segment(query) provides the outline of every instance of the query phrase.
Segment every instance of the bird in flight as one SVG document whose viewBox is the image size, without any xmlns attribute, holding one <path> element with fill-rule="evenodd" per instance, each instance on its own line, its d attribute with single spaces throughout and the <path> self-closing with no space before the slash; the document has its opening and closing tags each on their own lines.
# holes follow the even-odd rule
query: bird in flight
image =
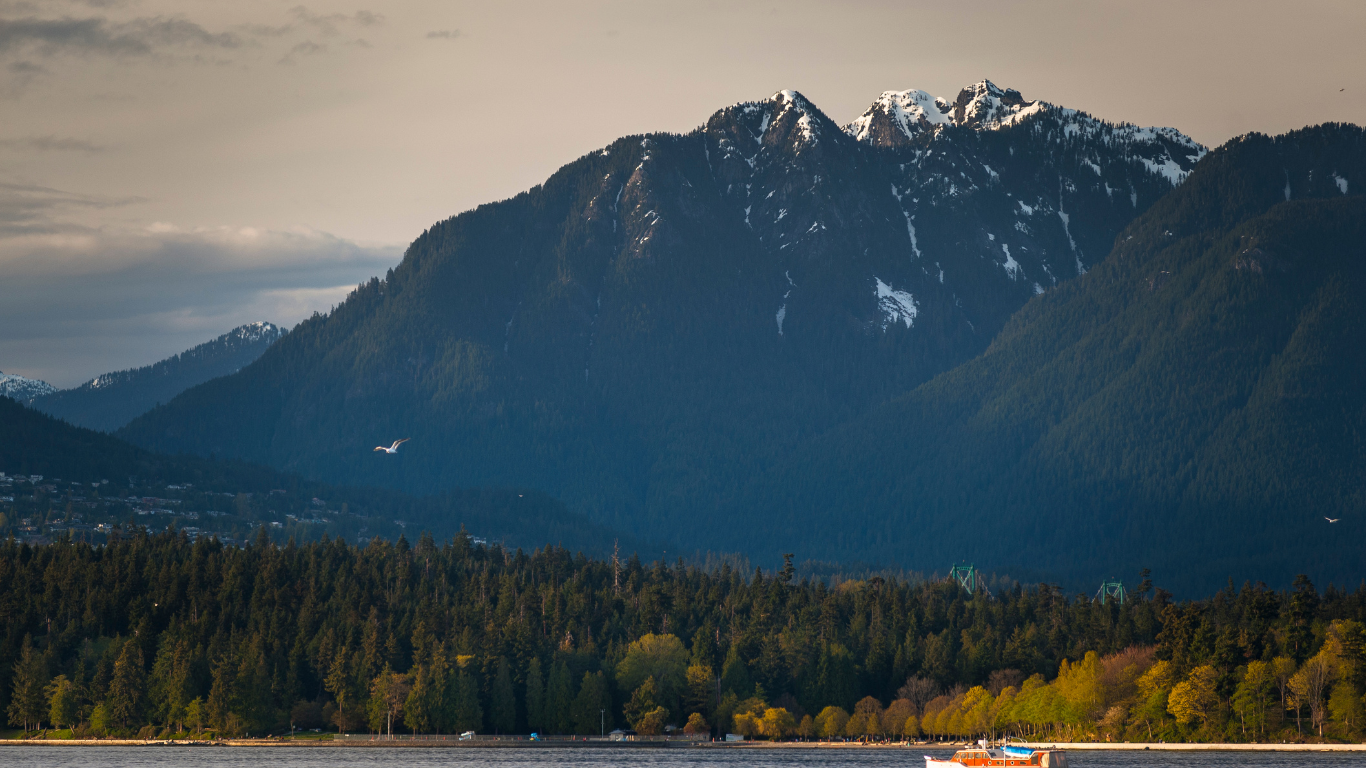
<svg viewBox="0 0 1366 768">
<path fill-rule="evenodd" d="M 1341 518 L 1331 518 L 1325 517 L 1325 520 L 1329 522 L 1330 524 L 1338 522 Z"/>
<path fill-rule="evenodd" d="M 374 448 L 374 451 L 382 451 L 388 454 L 396 454 L 401 444 L 410 440 L 412 438 L 405 438 L 394 441 L 392 445 L 388 447 L 382 446 L 378 446 Z"/>
</svg>

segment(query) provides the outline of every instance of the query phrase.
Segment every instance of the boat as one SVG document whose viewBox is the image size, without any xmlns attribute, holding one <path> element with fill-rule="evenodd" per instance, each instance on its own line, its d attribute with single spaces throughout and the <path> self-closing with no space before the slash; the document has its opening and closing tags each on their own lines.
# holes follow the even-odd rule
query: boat
<svg viewBox="0 0 1366 768">
<path fill-rule="evenodd" d="M 926 768 L 974 768 L 979 766 L 992 767 L 1001 766 L 1007 768 L 1012 766 L 1046 768 L 1068 768 L 1066 754 L 1063 750 L 1053 749 L 1035 749 L 1007 744 L 992 746 L 982 739 L 976 746 L 960 749 L 950 758 L 946 760 L 925 756 Z"/>
</svg>

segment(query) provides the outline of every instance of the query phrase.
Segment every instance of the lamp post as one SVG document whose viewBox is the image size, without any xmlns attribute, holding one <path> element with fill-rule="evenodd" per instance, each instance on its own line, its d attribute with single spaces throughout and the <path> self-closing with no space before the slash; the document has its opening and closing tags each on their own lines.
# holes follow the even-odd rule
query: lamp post
<svg viewBox="0 0 1366 768">
<path fill-rule="evenodd" d="M 605 709 L 600 709 L 600 738 L 605 736 Z"/>
</svg>

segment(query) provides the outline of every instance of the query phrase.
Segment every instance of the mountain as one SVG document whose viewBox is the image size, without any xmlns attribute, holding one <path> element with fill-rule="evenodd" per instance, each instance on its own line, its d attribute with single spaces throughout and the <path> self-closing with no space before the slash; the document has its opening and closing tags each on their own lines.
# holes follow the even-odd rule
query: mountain
<svg viewBox="0 0 1366 768">
<path fill-rule="evenodd" d="M 48 392 L 31 399 L 38 409 L 76 425 L 107 432 L 114 431 L 162 402 L 168 402 L 182 391 L 208 380 L 233 373 L 257 359 L 267 348 L 285 335 L 286 331 L 268 322 L 256 322 L 241 326 L 208 342 L 149 366 L 103 374 L 73 389 Z"/>
<path fill-rule="evenodd" d="M 63 531 L 73 519 L 87 525 L 130 523 L 161 528 L 173 523 L 179 528 L 209 532 L 240 541 L 265 525 L 277 540 L 315 540 L 324 535 L 362 542 L 376 536 L 393 540 L 405 534 L 414 542 L 425 531 L 442 541 L 465 530 L 482 538 L 529 549 L 554 544 L 598 555 L 611 553 L 618 541 L 624 550 L 654 557 L 659 549 L 592 523 L 566 509 L 562 502 L 530 489 L 462 488 L 420 498 L 390 490 L 327 485 L 245 462 L 159 454 L 138 448 L 109 435 L 65 423 L 0 396 L 0 536 L 12 534 L 21 518 L 43 520 Z M 380 462 L 394 457 L 376 456 Z"/>
<path fill-rule="evenodd" d="M 332 313 L 307 320 L 241 372 L 197 386 L 130 423 L 118 434 L 159 451 L 239 457 L 334 482 L 365 483 L 425 492 L 471 484 L 530 486 L 554 495 L 603 524 L 708 550 L 723 540 L 743 549 L 780 520 L 721 512 L 754 477 L 767 472 L 797 447 L 982 352 L 1011 315 L 1038 293 L 1053 291 L 1100 262 L 1121 230 L 1181 181 L 1206 150 L 1176 131 L 1113 124 L 982 82 L 945 101 L 913 91 L 883 93 L 863 115 L 843 127 L 792 90 L 722 109 L 691 133 L 626 137 L 567 165 L 533 190 L 441 221 L 416 238 L 395 270 L 361 286 Z M 414 438 L 400 462 L 374 463 L 370 448 L 399 436 Z M 817 535 L 805 551 L 817 557 L 827 550 Z"/>
<path fill-rule="evenodd" d="M 6 397 L 25 403 L 31 402 L 35 399 L 58 391 L 56 388 L 44 381 L 28 378 L 14 374 L 6 374 L 0 373 L 0 396 Z"/>
<path fill-rule="evenodd" d="M 1110 256 L 1082 277 L 1032 300 L 1012 318 L 983 355 L 802 446 L 781 466 L 754 480 L 727 512 L 759 519 L 786 519 L 792 524 L 767 530 L 760 547 L 766 555 L 812 547 L 811 532 L 833 524 L 822 545 L 830 557 L 943 564 L 965 559 L 999 573 L 1046 573 L 1082 584 L 1151 566 L 1167 585 L 1189 592 L 1209 591 L 1231 577 L 1288 584 L 1298 572 L 1347 586 L 1362 579 L 1366 462 L 1366 244 L 1366 138 L 1357 126 L 1326 125 L 1272 138 L 1254 134 L 1235 139 L 1202 161 L 1187 181 L 1124 229 Z"/>
</svg>

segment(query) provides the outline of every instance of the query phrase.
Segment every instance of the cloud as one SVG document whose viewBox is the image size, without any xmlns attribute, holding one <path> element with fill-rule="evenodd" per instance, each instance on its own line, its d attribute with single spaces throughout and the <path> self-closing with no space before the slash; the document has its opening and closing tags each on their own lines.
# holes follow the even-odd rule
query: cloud
<svg viewBox="0 0 1366 768">
<path fill-rule="evenodd" d="M 0 182 L 0 254 L 4 254 L 5 239 L 20 236 L 65 235 L 84 233 L 85 228 L 65 222 L 63 216 L 85 210 L 112 208 L 145 201 L 141 198 L 129 196 L 117 198 L 68 192 L 43 186 Z"/>
<path fill-rule="evenodd" d="M 48 19 L 32 17 L 10 20 L 0 19 L 0 54 L 23 52 L 49 57 L 61 54 L 110 56 L 117 58 L 148 57 L 172 48 L 208 48 L 233 49 L 243 44 L 238 36 L 229 32 L 211 33 L 199 25 L 184 19 L 156 16 L 115 23 L 100 17 Z"/>
<path fill-rule="evenodd" d="M 187 229 L 161 223 L 141 230 L 91 230 L 18 234 L 0 238 L 0 370 L 38 377 L 60 386 L 73 386 L 99 373 L 154 362 L 246 322 L 265 320 L 288 326 L 340 302 L 356 284 L 393 266 L 401 256 L 400 247 L 366 246 L 314 230 L 275 231 L 241 227 Z"/>
<path fill-rule="evenodd" d="M 326 44 L 319 44 L 306 40 L 293 46 L 288 53 L 277 62 L 278 64 L 289 65 L 297 63 L 296 56 L 310 56 L 324 53 L 328 50 Z"/>
<path fill-rule="evenodd" d="M 459 38 L 461 36 L 461 32 L 458 28 L 453 30 L 439 30 L 431 31 L 426 34 L 426 38 L 431 39 L 446 39 L 451 40 Z"/>
<path fill-rule="evenodd" d="M 348 15 L 340 13 L 322 14 L 314 14 L 305 7 L 301 5 L 293 8 L 289 11 L 298 22 L 314 28 L 327 37 L 339 34 L 338 25 L 352 23 L 368 27 L 381 25 L 384 21 L 385 16 L 361 9 L 355 15 Z"/>
<path fill-rule="evenodd" d="M 17 149 L 31 151 L 56 152 L 75 152 L 96 153 L 104 151 L 104 147 L 83 140 L 67 137 L 60 137 L 53 135 L 35 136 L 6 139 L 0 139 L 0 149 Z"/>
</svg>

